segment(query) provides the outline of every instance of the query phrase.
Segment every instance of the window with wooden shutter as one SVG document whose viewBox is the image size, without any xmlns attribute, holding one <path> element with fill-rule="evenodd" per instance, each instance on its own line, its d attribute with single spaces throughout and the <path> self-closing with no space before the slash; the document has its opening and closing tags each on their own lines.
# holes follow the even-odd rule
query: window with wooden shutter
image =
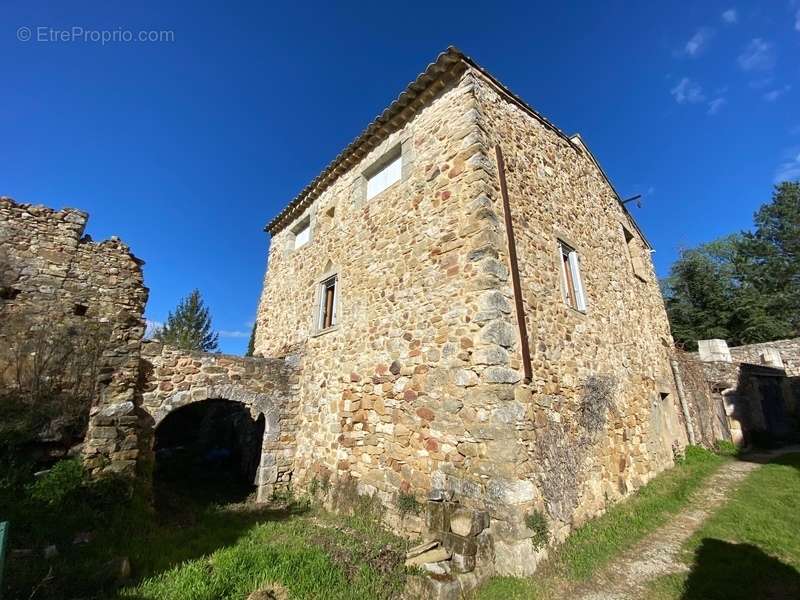
<svg viewBox="0 0 800 600">
<path fill-rule="evenodd" d="M 582 312 L 586 312 L 586 300 L 580 273 L 580 260 L 577 253 L 574 249 L 564 242 L 559 240 L 560 261 L 562 281 L 562 289 L 564 301 L 567 305 L 574 309 Z"/>
<path fill-rule="evenodd" d="M 321 330 L 329 329 L 337 324 L 337 290 L 338 276 L 334 275 L 322 281 L 320 290 L 319 299 L 320 304 L 319 308 L 318 329 Z"/>
</svg>

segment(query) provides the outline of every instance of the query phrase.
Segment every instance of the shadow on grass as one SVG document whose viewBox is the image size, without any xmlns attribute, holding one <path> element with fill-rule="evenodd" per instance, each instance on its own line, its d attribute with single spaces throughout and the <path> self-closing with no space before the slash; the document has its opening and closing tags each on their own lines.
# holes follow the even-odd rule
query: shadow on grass
<svg viewBox="0 0 800 600">
<path fill-rule="evenodd" d="M 4 598 L 28 598 L 34 592 L 36 600 L 65 600 L 73 598 L 112 598 L 119 585 L 119 559 L 126 557 L 130 561 L 132 578 L 123 583 L 131 585 L 146 577 L 156 576 L 186 561 L 196 559 L 237 543 L 259 524 L 285 521 L 307 512 L 305 505 L 292 505 L 280 508 L 269 508 L 248 503 L 223 503 L 228 493 L 223 484 L 222 489 L 205 489 L 160 487 L 155 494 L 156 511 L 141 501 L 114 512 L 107 519 L 90 525 L 91 543 L 76 546 L 68 541 L 58 547 L 58 556 L 49 561 L 43 561 L 38 550 L 29 556 L 18 558 L 12 556 L 7 566 Z"/>
<path fill-rule="evenodd" d="M 704 538 L 696 552 L 689 576 L 685 583 L 682 600 L 737 600 L 786 600 L 800 598 L 800 571 L 766 554 L 755 546 L 748 544 L 734 544 L 711 538 Z"/>
</svg>

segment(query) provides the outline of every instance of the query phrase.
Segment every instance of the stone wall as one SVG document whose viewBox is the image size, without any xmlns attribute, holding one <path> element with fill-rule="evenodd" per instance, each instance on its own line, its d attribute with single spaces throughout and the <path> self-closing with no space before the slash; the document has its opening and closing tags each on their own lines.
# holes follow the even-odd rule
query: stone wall
<svg viewBox="0 0 800 600">
<path fill-rule="evenodd" d="M 293 251 L 291 225 L 274 235 L 258 318 L 256 352 L 266 356 L 277 355 L 298 344 L 304 346 L 304 366 L 301 378 L 296 462 L 300 483 L 319 477 L 354 477 L 363 492 L 376 493 L 388 508 L 386 520 L 410 533 L 420 533 L 423 519 L 410 514 L 401 522 L 395 505 L 399 493 L 425 494 L 434 484 L 432 477 L 441 464 L 463 465 L 476 443 L 466 431 L 464 407 L 467 396 L 473 397 L 479 377 L 472 369 L 472 352 L 482 323 L 473 318 L 481 312 L 482 297 L 494 280 L 495 260 L 482 254 L 475 189 L 482 174 L 474 169 L 477 148 L 473 142 L 476 114 L 470 79 L 456 79 L 400 130 L 393 133 L 357 165 L 327 188 L 299 220 L 312 216 L 311 242 Z M 398 143 L 404 146 L 404 179 L 366 203 L 361 197 L 362 172 Z M 334 271 L 339 275 L 339 326 L 320 334 L 315 332 L 316 292 L 321 276 Z"/>
<path fill-rule="evenodd" d="M 17 203 L 3 196 L 0 200 L 0 319 L 0 377 L 4 386 L 13 386 L 13 370 L 19 361 L 15 354 L 22 343 L 39 335 L 64 333 L 71 335 L 92 323 L 102 332 L 102 354 L 98 368 L 100 377 L 95 395 L 96 405 L 132 401 L 137 383 L 139 346 L 144 331 L 143 312 L 148 293 L 143 284 L 141 267 L 143 263 L 133 255 L 125 244 L 115 237 L 97 244 L 83 233 L 89 215 L 74 209 L 53 210 L 49 208 Z M 116 462 L 109 456 L 109 463 Z"/>
<path fill-rule="evenodd" d="M 300 356 L 294 355 L 285 359 L 265 358 L 252 358 L 206 353 L 189 353 L 149 340 L 142 345 L 142 367 L 143 381 L 140 407 L 145 416 L 142 420 L 142 431 L 149 439 L 165 417 L 174 411 L 193 403 L 218 399 L 240 402 L 248 408 L 254 420 L 264 415 L 265 423 L 260 465 L 256 482 L 259 501 L 268 501 L 277 488 L 288 488 L 293 472 L 297 414 L 296 389 L 298 381 L 296 372 L 300 364 Z M 152 447 L 152 441 L 145 446 Z"/>
<path fill-rule="evenodd" d="M 728 348 L 734 362 L 762 365 L 775 366 L 784 369 L 788 377 L 800 377 L 800 338 L 795 338 L 764 343 L 746 345 Z M 779 362 L 776 363 L 776 356 Z"/>
<path fill-rule="evenodd" d="M 506 439 L 498 440 L 506 449 L 507 467 L 523 482 L 534 485 L 516 513 L 539 509 L 547 513 L 559 541 L 570 529 L 604 510 L 606 506 L 636 489 L 673 462 L 673 445 L 684 446 L 686 438 L 670 369 L 671 334 L 648 247 L 583 142 L 577 137 L 569 138 L 507 96 L 506 92 L 489 79 L 477 77 L 481 138 L 486 149 L 486 209 L 496 216 L 490 221 L 501 222 L 504 216 L 496 147 L 502 152 L 521 284 L 523 316 L 531 355 L 532 379 L 528 385 L 517 385 L 514 394 L 494 392 L 498 427 L 504 415 L 514 415 L 514 430 L 505 429 Z M 564 301 L 559 241 L 577 251 L 587 307 L 585 311 L 573 309 Z M 513 268 L 508 252 L 508 229 L 494 225 L 489 230 L 497 235 L 492 246 L 500 262 Z M 523 553 L 529 532 L 518 528 L 503 535 L 510 553 Z M 514 294 L 509 277 L 496 289 L 511 307 Z M 520 348 L 518 340 L 509 349 L 509 365 L 518 369 Z M 513 311 L 499 311 L 507 330 L 517 329 Z"/>
<path fill-rule="evenodd" d="M 712 448 L 717 440 L 730 440 L 739 447 L 759 442 L 764 433 L 775 438 L 783 438 L 798 432 L 798 399 L 800 395 L 800 379 L 797 374 L 800 363 L 800 339 L 791 339 L 729 348 L 724 340 L 700 340 L 698 353 L 676 353 L 686 401 L 690 411 L 695 443 Z"/>
<path fill-rule="evenodd" d="M 638 235 L 589 153 L 498 94 L 481 71 L 461 65 L 445 88 L 363 158 L 345 170 L 293 222 L 274 230 L 257 324 L 256 352 L 269 357 L 302 345 L 305 359 L 300 378 L 296 470 L 301 486 L 316 477 L 353 477 L 362 493 L 375 494 L 385 504 L 388 524 L 413 535 L 425 526 L 419 518 L 399 516 L 396 503 L 401 494 L 425 495 L 443 489 L 466 507 L 490 513 L 496 567 L 502 572 L 531 572 L 538 560 L 523 522 L 530 511 L 545 510 L 559 541 L 572 527 L 638 487 L 673 461 L 672 446 L 684 446 L 686 438 L 675 400 L 668 358 L 672 339 L 644 240 L 635 238 L 640 268 L 637 276 L 626 250 L 623 225 Z M 496 143 L 506 152 L 514 228 L 518 235 L 525 318 L 532 347 L 533 381 L 524 382 L 495 152 Z M 561 298 L 555 242 L 562 231 L 582 252 L 589 311 L 574 315 Z M 364 172 L 399 143 L 405 159 L 403 179 L 366 203 L 361 193 Z M 320 333 L 315 325 L 320 278 L 335 272 L 339 278 L 338 326 Z M 294 250 L 293 227 L 308 218 L 313 229 L 310 242 Z"/>
</svg>

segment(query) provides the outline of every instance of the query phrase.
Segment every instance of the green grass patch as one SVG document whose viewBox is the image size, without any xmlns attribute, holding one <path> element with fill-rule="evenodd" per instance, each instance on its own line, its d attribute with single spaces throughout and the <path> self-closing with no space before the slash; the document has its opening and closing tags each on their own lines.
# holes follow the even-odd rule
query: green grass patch
<svg viewBox="0 0 800 600">
<path fill-rule="evenodd" d="M 775 598 L 800 598 L 800 473 L 800 454 L 791 454 L 780 457 L 750 474 L 728 502 L 705 522 L 702 528 L 691 537 L 685 546 L 686 560 L 691 566 L 690 574 L 672 575 L 655 580 L 652 585 L 652 596 L 661 600 L 683 599 L 692 600 Z"/>
<path fill-rule="evenodd" d="M 590 521 L 574 531 L 564 543 L 552 551 L 550 557 L 539 569 L 534 579 L 507 578 L 495 578 L 479 589 L 475 595 L 475 599 L 488 600 L 514 598 L 549 598 L 563 581 L 580 581 L 589 577 L 619 554 L 631 547 L 686 506 L 690 497 L 727 459 L 699 447 L 688 447 L 684 459 L 673 468 L 659 475 L 626 500 L 610 507 L 604 515 Z"/>
<path fill-rule="evenodd" d="M 31 550 L 27 556 L 12 553 L 5 572 L 4 598 L 34 598 L 38 600 L 97 599 L 122 598 L 130 600 L 243 599 L 256 590 L 274 583 L 292 598 L 324 598 L 343 599 L 396 597 L 405 583 L 404 554 L 406 543 L 366 518 L 363 512 L 351 518 L 339 518 L 309 506 L 308 502 L 294 502 L 277 509 L 242 503 L 221 502 L 206 488 L 205 495 L 170 489 L 160 491 L 155 511 L 140 493 L 126 493 L 110 482 L 96 483 L 84 480 L 69 463 L 32 485 L 29 477 L 0 480 L 0 517 L 11 519 L 11 548 Z M 118 564 L 121 557 L 129 558 L 133 577 L 121 583 Z M 44 546 L 56 544 L 58 556 L 45 560 L 41 554 Z M 90 543 L 72 543 L 77 533 L 89 533 Z"/>
</svg>

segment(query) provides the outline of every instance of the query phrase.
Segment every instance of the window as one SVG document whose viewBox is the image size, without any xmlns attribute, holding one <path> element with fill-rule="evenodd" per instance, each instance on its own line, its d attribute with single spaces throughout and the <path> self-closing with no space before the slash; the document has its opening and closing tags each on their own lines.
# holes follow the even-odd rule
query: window
<svg viewBox="0 0 800 600">
<path fill-rule="evenodd" d="M 572 308 L 582 312 L 586 311 L 586 303 L 584 291 L 580 274 L 580 262 L 576 251 L 564 242 L 559 241 L 559 248 L 562 282 L 562 289 L 565 303 Z"/>
<path fill-rule="evenodd" d="M 643 280 L 646 280 L 645 275 L 645 269 L 640 257 L 639 250 L 635 242 L 635 238 L 631 232 L 627 228 L 623 227 L 623 230 L 628 257 L 634 275 Z"/>
<path fill-rule="evenodd" d="M 337 324 L 337 291 L 338 275 L 333 275 L 320 283 L 318 329 L 321 331 L 331 328 Z"/>
<path fill-rule="evenodd" d="M 306 217 L 292 230 L 294 234 L 294 250 L 308 243 L 310 237 L 310 217 Z"/>
<path fill-rule="evenodd" d="M 366 195 L 366 199 L 369 200 L 383 191 L 393 184 L 401 179 L 402 171 L 402 158 L 401 149 L 399 146 L 386 157 L 388 162 L 380 162 L 381 166 L 370 174 L 364 174 L 367 180 Z"/>
<path fill-rule="evenodd" d="M 79 304 L 75 304 L 73 310 L 74 315 L 79 316 L 86 316 L 88 308 L 86 305 Z"/>
</svg>

